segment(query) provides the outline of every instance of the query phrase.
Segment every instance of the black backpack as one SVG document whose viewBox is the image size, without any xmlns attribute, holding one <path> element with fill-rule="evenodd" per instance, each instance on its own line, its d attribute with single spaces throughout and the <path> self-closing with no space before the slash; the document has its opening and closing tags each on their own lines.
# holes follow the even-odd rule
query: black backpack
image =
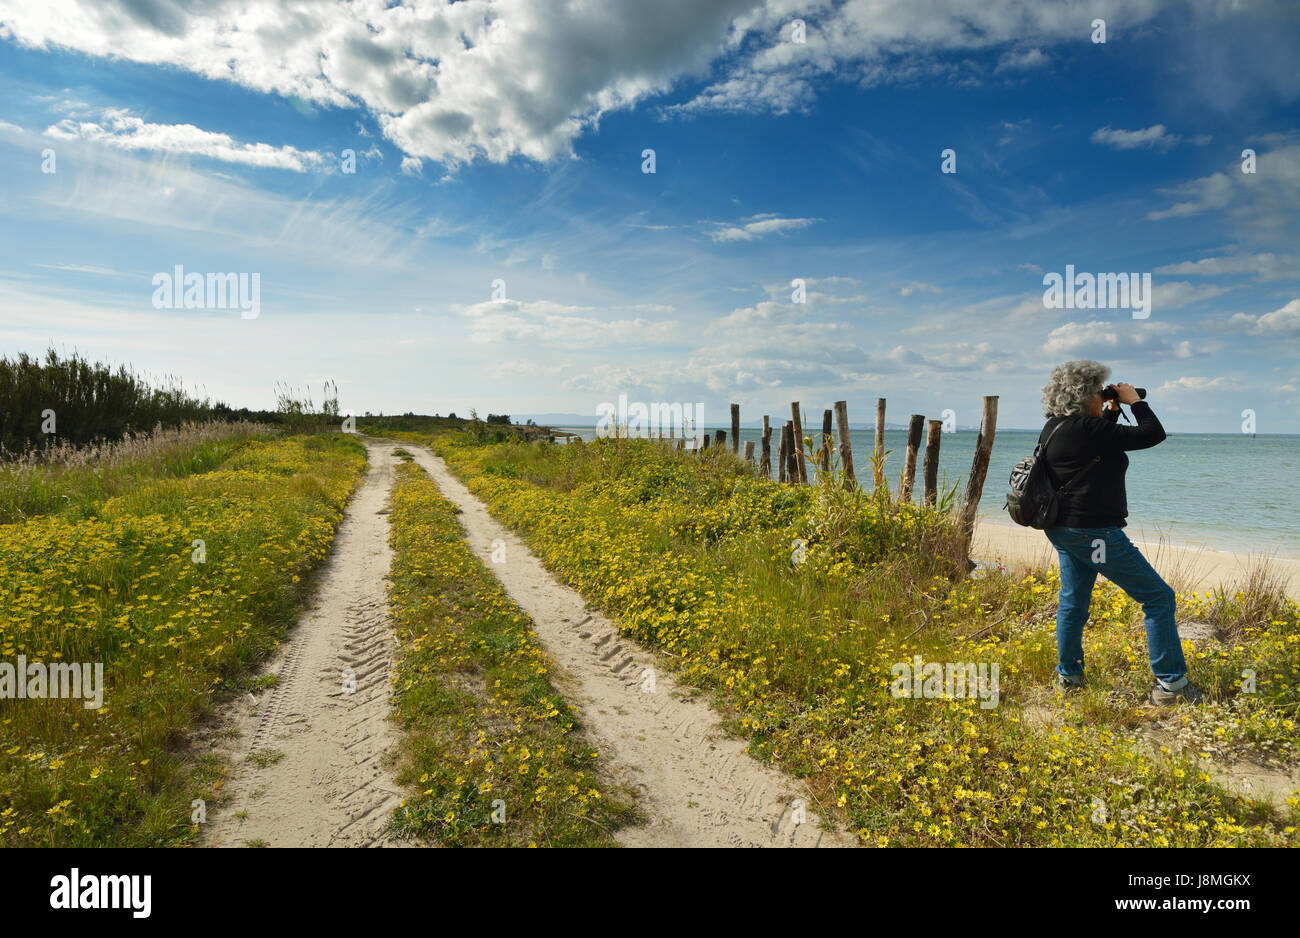
<svg viewBox="0 0 1300 938">
<path fill-rule="evenodd" d="M 1060 510 L 1060 499 L 1100 460 L 1100 456 L 1095 457 L 1091 463 L 1075 475 L 1066 485 L 1056 488 L 1050 477 L 1051 471 L 1043 455 L 1052 438 L 1064 423 L 1063 418 L 1042 443 L 1036 445 L 1033 455 L 1022 459 L 1012 470 L 1004 507 L 1017 524 L 1042 529 L 1055 527 Z"/>
</svg>

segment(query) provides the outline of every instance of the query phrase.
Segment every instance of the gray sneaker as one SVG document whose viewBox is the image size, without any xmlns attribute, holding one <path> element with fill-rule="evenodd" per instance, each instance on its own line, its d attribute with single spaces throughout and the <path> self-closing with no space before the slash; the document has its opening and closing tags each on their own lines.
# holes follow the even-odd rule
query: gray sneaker
<svg viewBox="0 0 1300 938">
<path fill-rule="evenodd" d="M 1068 679 L 1057 673 L 1055 676 L 1055 685 L 1066 694 L 1071 694 L 1082 690 L 1084 686 L 1084 680 L 1082 676 Z"/>
<path fill-rule="evenodd" d="M 1158 683 L 1151 693 L 1151 700 L 1154 705 L 1165 707 L 1171 706 L 1181 701 L 1194 705 L 1204 702 L 1204 694 L 1189 681 L 1177 690 L 1167 690 Z"/>
</svg>

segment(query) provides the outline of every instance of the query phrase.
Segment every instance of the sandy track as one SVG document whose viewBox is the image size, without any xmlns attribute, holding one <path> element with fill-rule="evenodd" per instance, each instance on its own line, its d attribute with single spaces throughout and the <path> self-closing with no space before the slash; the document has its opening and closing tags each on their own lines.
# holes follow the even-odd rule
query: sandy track
<svg viewBox="0 0 1300 938">
<path fill-rule="evenodd" d="M 205 845 L 238 847 L 255 840 L 275 846 L 376 846 L 388 843 L 387 826 L 402 794 L 381 762 L 396 736 L 389 720 L 394 641 L 388 619 L 385 579 L 391 563 L 386 502 L 393 480 L 394 444 L 367 443 L 369 468 L 338 529 L 315 599 L 265 672 L 278 674 L 279 682 L 268 691 L 233 702 L 209 737 L 236 766 L 224 788 L 233 798 L 219 810 L 209 811 Z M 354 676 L 355 690 L 345 691 L 346 670 Z M 240 731 L 233 739 L 221 731 L 234 726 Z"/>
<path fill-rule="evenodd" d="M 606 618 L 589 609 L 578 592 L 559 583 L 515 535 L 494 520 L 476 497 L 448 471 L 443 461 L 421 446 L 405 446 L 433 478 L 444 495 L 462 510 L 460 517 L 473 550 L 499 578 L 512 598 L 531 616 L 540 641 L 559 668 L 555 685 L 582 713 L 587 735 L 599 750 L 606 769 L 639 794 L 650 824 L 620 831 L 616 838 L 627 846 L 850 846 L 853 840 L 840 832 L 821 829 L 809 796 L 795 780 L 749 757 L 742 742 L 723 735 L 717 714 L 679 685 L 652 654 L 619 633 Z M 506 562 L 492 563 L 493 541 L 505 542 Z M 646 693 L 647 669 L 653 669 L 655 691 Z"/>
</svg>

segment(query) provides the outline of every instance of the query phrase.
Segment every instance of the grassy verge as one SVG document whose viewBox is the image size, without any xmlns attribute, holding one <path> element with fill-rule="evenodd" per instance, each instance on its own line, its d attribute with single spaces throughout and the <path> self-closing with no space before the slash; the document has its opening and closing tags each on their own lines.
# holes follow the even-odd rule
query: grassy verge
<svg viewBox="0 0 1300 938">
<path fill-rule="evenodd" d="M 551 663 L 539 646 L 529 620 L 467 546 L 453 507 L 424 472 L 409 461 L 399 467 L 391 508 L 391 541 L 395 552 L 391 575 L 391 607 L 403 652 L 398 667 L 396 711 L 404 729 L 404 758 L 398 781 L 420 792 L 406 799 L 394 819 L 400 833 L 457 846 L 613 846 L 612 831 L 636 818 L 629 797 L 599 779 L 596 754 L 584 740 L 574 714 L 550 682 Z"/>
<path fill-rule="evenodd" d="M 710 690 L 734 731 L 750 739 L 750 753 L 807 779 L 822 804 L 868 843 L 882 845 L 1197 845 L 1296 844 L 1297 801 L 1273 807 L 1235 797 L 1184 757 L 1154 758 L 1135 731 L 1154 716 L 1137 706 L 1150 681 L 1139 608 L 1108 583 L 1098 588 L 1085 646 L 1095 687 L 1081 698 L 1064 699 L 1050 688 L 1054 660 L 1055 573 L 968 578 L 956 559 L 953 521 L 939 512 L 825 487 L 791 487 L 756 479 L 727 453 L 682 457 L 645 441 L 606 441 L 579 446 L 480 445 L 462 436 L 442 436 L 433 445 L 499 519 L 518 530 L 553 571 L 616 619 L 625 632 L 670 656 L 685 679 Z M 1220 739 L 1234 719 L 1239 735 L 1294 736 L 1300 606 L 1282 601 L 1239 627 L 1235 644 L 1212 651 L 1189 646 L 1193 679 L 1214 691 L 1219 703 L 1171 718 L 1212 723 Z M 896 664 L 922 662 L 998 665 L 1001 685 L 994 706 L 972 696 L 896 697 L 891 691 Z M 1059 729 L 1040 728 L 1030 716 L 1046 706 L 1066 715 Z M 1252 666 L 1261 677 L 1254 695 L 1238 693 L 1241 668 Z M 1211 597 L 1182 597 L 1185 603 L 1219 601 Z M 1248 607 L 1249 596 L 1222 600 Z"/>
<path fill-rule="evenodd" d="M 0 525 L 51 513 L 93 513 L 96 506 L 113 495 L 123 494 L 161 477 L 177 478 L 208 471 L 218 466 L 248 438 L 267 439 L 273 428 L 261 423 L 212 421 L 204 423 L 186 423 L 176 428 L 156 428 L 152 433 L 128 434 L 120 440 L 77 447 L 66 442 L 26 453 L 14 459 L 0 462 Z"/>
<path fill-rule="evenodd" d="M 337 524 L 365 465 L 364 448 L 354 439 L 335 435 L 203 444 L 200 463 L 222 453 L 220 466 L 178 478 L 164 471 L 110 498 L 78 498 L 65 510 L 0 526 L 0 662 L 98 663 L 103 665 L 103 706 L 87 710 L 82 699 L 2 699 L 0 712 L 0 845 L 121 846 L 184 844 L 195 836 L 190 821 L 192 797 L 209 797 L 220 767 L 201 760 L 196 767 L 178 746 L 194 721 L 274 647 L 297 615 L 309 575 L 326 555 Z"/>
</svg>

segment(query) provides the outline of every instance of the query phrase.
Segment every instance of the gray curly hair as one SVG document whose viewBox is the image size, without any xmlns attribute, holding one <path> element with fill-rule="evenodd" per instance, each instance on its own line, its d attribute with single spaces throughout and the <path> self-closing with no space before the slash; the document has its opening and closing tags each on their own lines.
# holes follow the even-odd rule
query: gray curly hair
<svg viewBox="0 0 1300 938">
<path fill-rule="evenodd" d="M 1110 368 L 1098 362 L 1090 360 L 1075 360 L 1057 366 L 1052 372 L 1048 383 L 1043 389 L 1042 401 L 1045 417 L 1083 415 L 1088 414 L 1088 402 L 1106 382 L 1111 372 Z"/>
</svg>

